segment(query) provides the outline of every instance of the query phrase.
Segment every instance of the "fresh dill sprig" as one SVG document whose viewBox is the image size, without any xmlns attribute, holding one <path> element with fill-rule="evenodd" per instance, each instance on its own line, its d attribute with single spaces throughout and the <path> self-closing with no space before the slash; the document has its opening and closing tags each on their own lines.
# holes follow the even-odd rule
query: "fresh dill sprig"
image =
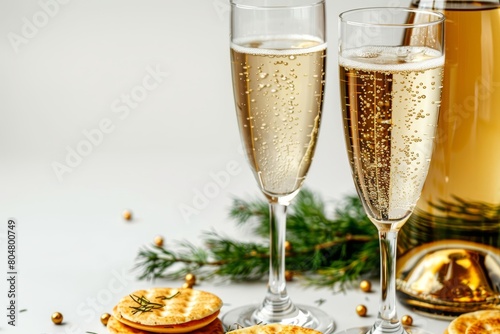
<svg viewBox="0 0 500 334">
<path fill-rule="evenodd" d="M 358 196 L 347 196 L 337 203 L 329 206 L 318 196 L 308 189 L 302 189 L 288 209 L 286 239 L 292 247 L 286 251 L 286 270 L 293 272 L 295 277 L 302 276 L 308 285 L 325 287 L 344 286 L 357 280 L 362 276 L 378 274 L 379 264 L 379 250 L 378 233 L 375 226 L 368 220 Z M 250 225 L 255 236 L 263 238 L 261 242 L 249 242 L 227 237 L 213 230 L 202 233 L 203 246 L 196 246 L 189 242 L 169 243 L 161 247 L 154 245 L 140 249 L 137 257 L 136 268 L 140 271 L 139 279 L 155 279 L 159 278 L 180 279 L 189 273 L 196 274 L 199 279 L 207 279 L 218 277 L 241 281 L 254 280 L 265 278 L 269 269 L 269 207 L 266 201 L 262 199 L 252 200 L 234 199 L 229 212 L 229 217 L 239 225 Z"/>
<path fill-rule="evenodd" d="M 134 294 L 130 295 L 131 299 L 138 304 L 140 305 L 138 306 L 131 306 L 129 307 L 135 310 L 131 313 L 135 314 L 139 312 L 143 313 L 146 312 L 152 312 L 153 309 L 160 309 L 164 307 L 164 305 L 160 303 L 158 303 L 152 302 L 145 297 L 143 296 L 138 296 Z M 156 299 L 164 300 L 168 300 L 173 298 L 180 294 L 180 291 L 177 291 L 176 293 L 171 296 L 157 296 Z"/>
<path fill-rule="evenodd" d="M 157 296 L 156 299 L 167 300 L 171 299 L 175 297 L 180 294 L 180 291 L 177 291 L 176 293 L 171 296 L 167 297 L 168 296 Z"/>
<path fill-rule="evenodd" d="M 132 300 L 138 304 L 140 305 L 138 306 L 131 306 L 129 307 L 135 310 L 131 312 L 133 313 L 132 314 L 148 312 L 152 312 L 153 309 L 160 309 L 164 307 L 164 305 L 159 303 L 155 303 L 150 301 L 145 297 L 143 296 L 139 296 L 132 294 L 130 296 Z"/>
</svg>

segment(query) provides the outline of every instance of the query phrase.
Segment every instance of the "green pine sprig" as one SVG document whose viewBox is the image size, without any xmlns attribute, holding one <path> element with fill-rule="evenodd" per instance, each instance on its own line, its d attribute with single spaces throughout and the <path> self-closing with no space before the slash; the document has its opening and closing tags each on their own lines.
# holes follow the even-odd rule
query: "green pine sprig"
<svg viewBox="0 0 500 334">
<path fill-rule="evenodd" d="M 337 287 L 344 288 L 345 284 L 351 283 L 363 276 L 377 274 L 379 266 L 379 252 L 378 233 L 374 225 L 369 221 L 357 196 L 347 196 L 332 209 L 327 209 L 327 203 L 308 189 L 303 189 L 288 208 L 286 240 L 293 246 L 286 253 L 286 269 L 305 279 L 307 285 L 319 287 Z M 202 233 L 203 246 L 196 246 L 192 243 L 185 241 L 161 247 L 155 246 L 145 247 L 139 251 L 136 264 L 141 279 L 155 279 L 159 278 L 178 279 L 182 278 L 188 273 L 196 274 L 200 279 L 208 279 L 218 277 L 241 281 L 261 279 L 267 277 L 269 266 L 269 206 L 264 200 L 245 200 L 237 198 L 233 200 L 229 215 L 237 224 L 250 226 L 256 237 L 262 238 L 262 242 L 247 242 L 224 236 L 214 230 Z"/>
</svg>

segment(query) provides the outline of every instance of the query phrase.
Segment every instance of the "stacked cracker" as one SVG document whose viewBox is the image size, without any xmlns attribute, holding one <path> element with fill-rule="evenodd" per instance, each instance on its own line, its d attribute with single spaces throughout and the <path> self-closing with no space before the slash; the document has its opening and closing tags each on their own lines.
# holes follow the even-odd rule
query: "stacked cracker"
<svg viewBox="0 0 500 334">
<path fill-rule="evenodd" d="M 459 316 L 451 322 L 445 332 L 445 334 L 500 334 L 500 311 L 492 310 L 482 310 L 484 311 L 479 311 L 463 314 Z"/>
<path fill-rule="evenodd" d="M 224 333 L 222 325 L 218 317 L 222 303 L 221 299 L 214 294 L 204 291 L 187 288 L 154 288 L 146 290 L 138 290 L 122 298 L 114 308 L 113 313 L 107 324 L 108 331 L 113 334 L 123 334 L 132 333 L 137 334 L 160 333 L 187 333 L 191 332 L 211 334 L 217 334 Z"/>
<path fill-rule="evenodd" d="M 286 334 L 284 333 L 291 334 L 321 334 L 321 332 L 311 329 L 293 325 L 275 324 L 267 324 L 263 325 L 256 325 L 244 328 L 236 329 L 226 333 L 227 334 L 268 334 L 281 333 Z"/>
</svg>

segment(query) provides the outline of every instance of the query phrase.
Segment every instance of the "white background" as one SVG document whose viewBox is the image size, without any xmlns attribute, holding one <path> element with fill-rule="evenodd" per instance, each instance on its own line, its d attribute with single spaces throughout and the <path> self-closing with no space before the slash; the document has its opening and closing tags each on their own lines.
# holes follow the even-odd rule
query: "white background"
<svg viewBox="0 0 500 334">
<path fill-rule="evenodd" d="M 63 333 L 106 332 L 99 321 L 100 314 L 108 311 L 123 296 L 145 286 L 182 284 L 178 282 L 139 282 L 131 271 L 139 248 L 150 243 L 156 235 L 163 235 L 167 243 L 186 239 L 196 242 L 203 231 L 215 229 L 233 237 L 242 237 L 246 234 L 227 217 L 233 197 L 260 198 L 257 186 L 242 154 L 233 105 L 229 60 L 229 5 L 224 0 L 79 0 L 53 1 L 0 0 L 0 222 L 0 272 L 6 272 L 6 226 L 8 218 L 16 218 L 18 239 L 18 307 L 27 310 L 18 316 L 16 329 L 6 324 L 7 283 L 0 275 L 0 333 Z M 328 69 L 323 121 L 315 159 L 305 184 L 329 202 L 354 192 L 345 152 L 339 107 L 336 63 L 337 15 L 343 10 L 370 5 L 395 5 L 408 6 L 408 2 L 364 0 L 328 1 Z M 333 295 L 329 291 L 305 290 L 293 282 L 289 291 L 307 304 L 326 296 L 327 302 L 323 307 L 334 315 L 339 328 L 373 322 L 377 295 Z M 249 299 L 260 301 L 265 286 L 213 285 L 208 282 L 199 286 L 217 292 L 229 305 L 244 303 Z M 158 73 L 156 87 L 125 115 L 123 96 L 141 92 L 144 80 L 152 70 Z M 446 324 L 414 315 L 416 322 L 440 333 Z M 369 305 L 370 318 L 360 319 L 353 310 L 359 302 Z M 56 310 L 65 315 L 65 326 L 53 326 L 49 317 Z M 230 177 L 214 189 L 213 175 L 231 172 Z M 125 222 L 120 213 L 130 208 L 135 218 Z M 95 132 L 106 121 L 108 132 L 99 137 Z M 72 150 L 86 153 L 80 160 L 70 156 Z M 96 136 L 91 147 L 85 132 Z M 400 313 L 412 313 L 404 308 Z"/>
</svg>

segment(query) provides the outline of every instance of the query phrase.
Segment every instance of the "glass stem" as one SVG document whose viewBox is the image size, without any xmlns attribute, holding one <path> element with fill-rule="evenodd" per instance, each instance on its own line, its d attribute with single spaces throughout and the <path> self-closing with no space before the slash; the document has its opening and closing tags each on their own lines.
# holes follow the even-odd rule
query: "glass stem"
<svg viewBox="0 0 500 334">
<path fill-rule="evenodd" d="M 380 230 L 379 233 L 381 259 L 380 270 L 380 279 L 381 299 L 380 308 L 378 314 L 377 320 L 370 333 L 405 333 L 405 332 L 397 316 L 396 303 L 396 261 L 397 239 L 398 231 L 393 230 L 385 231 Z"/>
<path fill-rule="evenodd" d="M 270 215 L 270 256 L 269 279 L 267 293 L 263 303 L 254 316 L 269 322 L 283 321 L 284 318 L 290 318 L 297 315 L 298 309 L 294 306 L 289 297 L 286 289 L 285 270 L 285 252 L 286 230 L 286 217 L 287 205 L 278 203 L 269 203 Z"/>
</svg>

